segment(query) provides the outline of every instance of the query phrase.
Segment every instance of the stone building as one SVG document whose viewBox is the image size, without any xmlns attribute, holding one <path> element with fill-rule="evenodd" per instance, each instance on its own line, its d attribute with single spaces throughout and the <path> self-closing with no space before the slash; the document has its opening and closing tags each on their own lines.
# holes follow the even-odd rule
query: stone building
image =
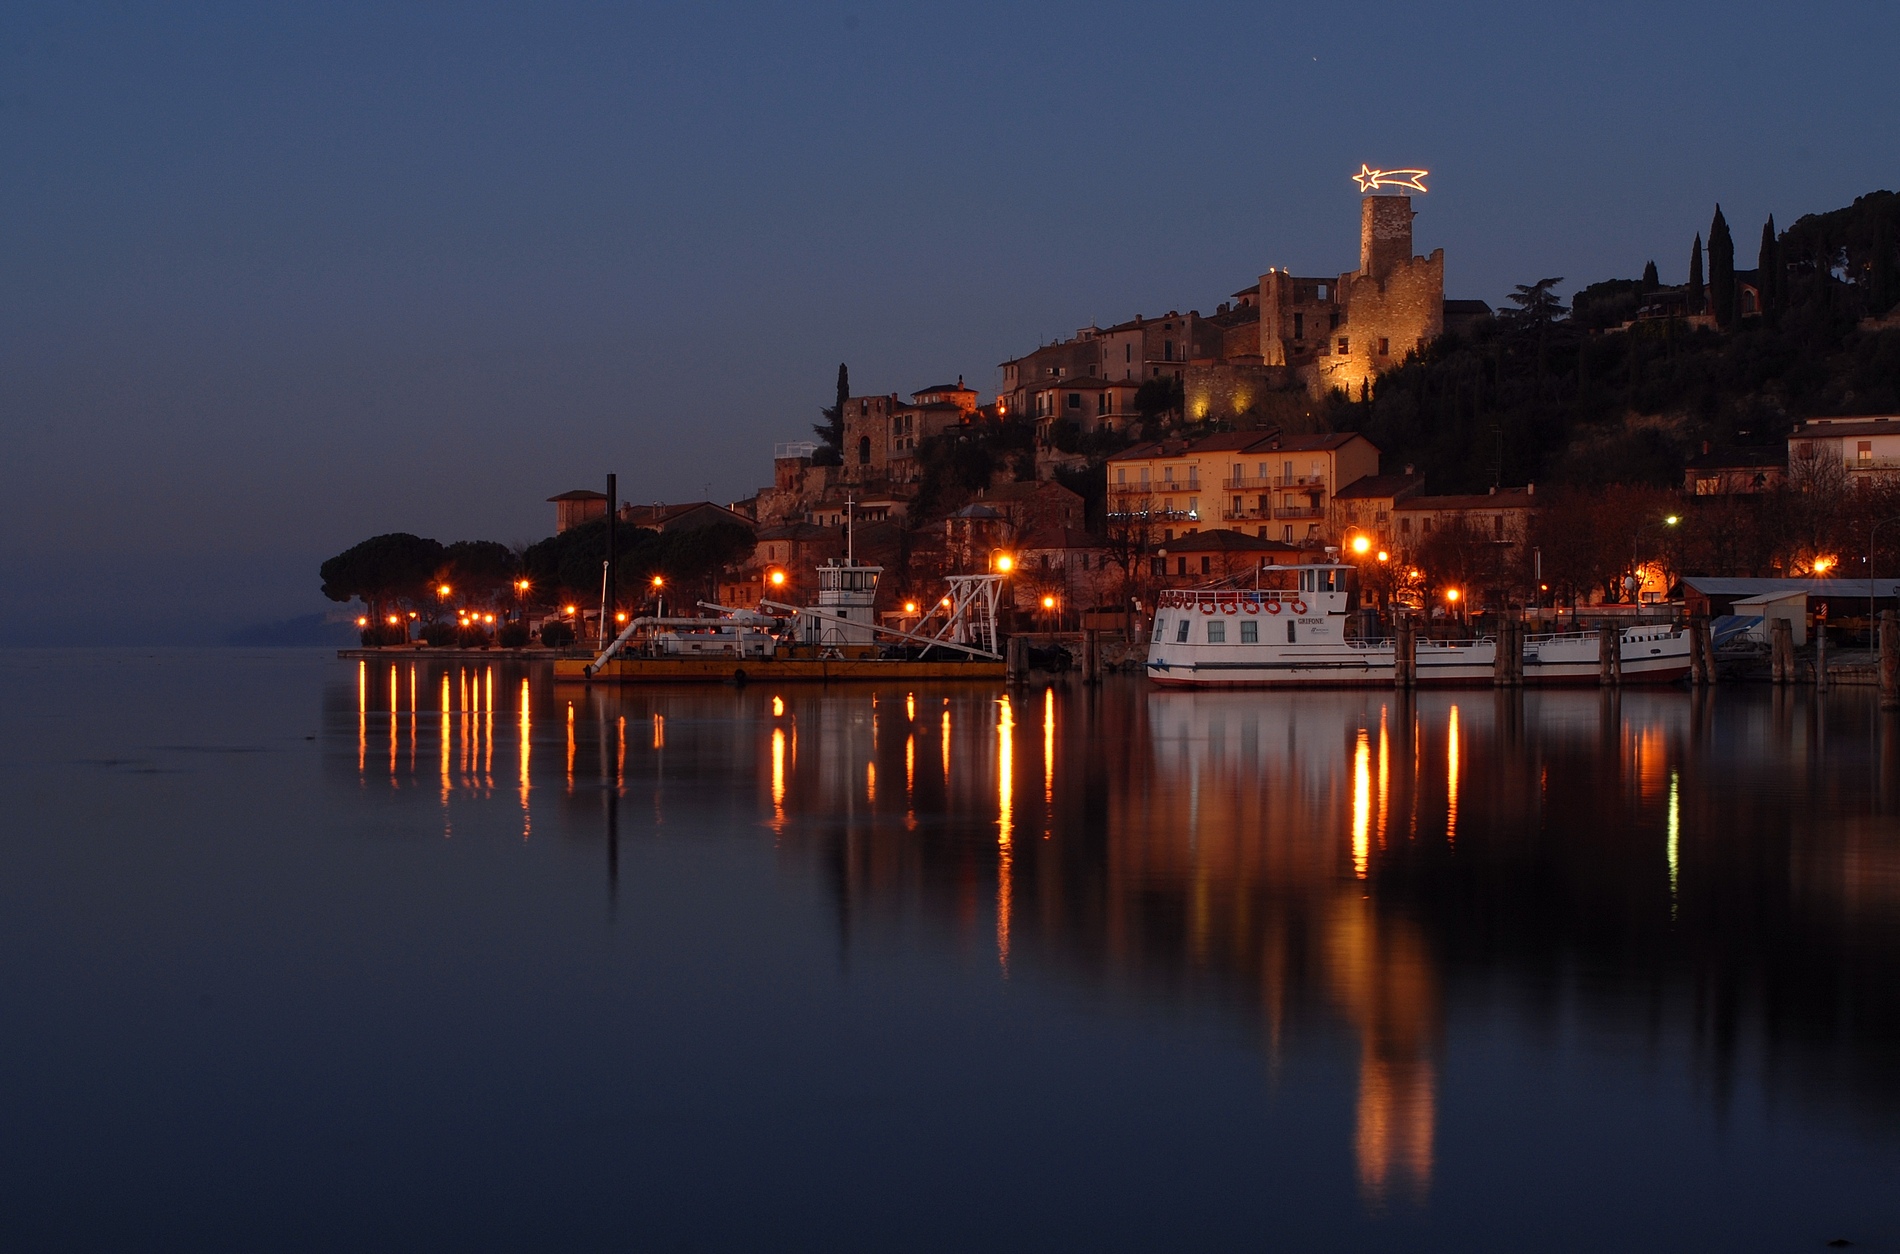
<svg viewBox="0 0 1900 1254">
<path fill-rule="evenodd" d="M 1048 440 L 1050 428 L 1065 417 L 1090 430 L 1092 402 L 1107 390 L 1084 379 L 1132 385 L 1169 376 L 1183 383 L 1185 416 L 1191 420 L 1231 420 L 1288 427 L 1295 396 L 1321 400 L 1336 388 L 1358 398 L 1376 376 L 1444 332 L 1447 317 L 1443 249 L 1423 257 L 1413 255 L 1413 200 L 1405 195 L 1362 196 L 1359 267 L 1332 276 L 1296 276 L 1275 268 L 1206 317 L 1196 310 L 1079 329 L 1074 336 L 1002 363 L 999 411 L 1032 419 Z M 1453 315 L 1466 324 L 1490 314 L 1483 302 L 1451 302 Z M 1116 395 L 1118 419 L 1129 407 Z"/>
<path fill-rule="evenodd" d="M 549 498 L 549 502 L 557 505 L 556 533 L 560 534 L 571 528 L 596 519 L 605 518 L 607 511 L 608 499 L 605 493 L 584 489 L 565 492 Z"/>
</svg>

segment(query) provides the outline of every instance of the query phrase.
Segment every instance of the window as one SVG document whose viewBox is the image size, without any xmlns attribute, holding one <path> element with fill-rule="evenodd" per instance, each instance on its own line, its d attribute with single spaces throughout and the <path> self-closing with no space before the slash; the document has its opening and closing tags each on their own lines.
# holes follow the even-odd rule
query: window
<svg viewBox="0 0 1900 1254">
<path fill-rule="evenodd" d="M 1349 337 L 1340 337 L 1337 342 L 1337 353 L 1340 355 L 1349 355 Z"/>
<path fill-rule="evenodd" d="M 1082 406 L 1082 398 L 1080 393 L 1072 392 L 1067 394 L 1067 407 L 1073 411 L 1079 411 Z"/>
<path fill-rule="evenodd" d="M 1315 289 L 1315 297 L 1317 300 L 1324 301 L 1328 299 L 1329 288 L 1327 284 L 1318 284 Z"/>
<path fill-rule="evenodd" d="M 869 464 L 871 460 L 871 439 L 867 436 L 860 439 L 858 449 L 858 457 L 861 465 Z"/>
<path fill-rule="evenodd" d="M 1857 459 L 1860 466 L 1865 467 L 1871 466 L 1873 459 L 1871 441 L 1858 441 L 1857 446 Z"/>
<path fill-rule="evenodd" d="M 1184 643 L 1187 641 L 1189 632 L 1191 627 L 1191 620 L 1184 617 L 1178 624 L 1176 639 L 1176 643 Z"/>
<path fill-rule="evenodd" d="M 1294 620 L 1289 618 L 1286 624 L 1286 635 L 1288 644 L 1292 644 L 1296 643 L 1296 626 Z"/>
<path fill-rule="evenodd" d="M 1331 329 L 1337 329 L 1340 324 L 1341 316 L 1337 310 L 1333 310 L 1330 316 L 1330 325 Z"/>
<path fill-rule="evenodd" d="M 1163 467 L 1163 482 L 1172 483 L 1174 479 L 1174 466 Z"/>
<path fill-rule="evenodd" d="M 1142 487 L 1148 486 L 1150 482 L 1150 468 L 1144 466 L 1139 469 L 1139 482 Z"/>
<path fill-rule="evenodd" d="M 1211 557 L 1205 555 L 1200 558 L 1201 573 L 1204 575 L 1211 573 Z"/>
<path fill-rule="evenodd" d="M 1494 538 L 1498 540 L 1504 540 L 1504 520 L 1502 514 L 1494 516 Z"/>
<path fill-rule="evenodd" d="M 1404 517 L 1399 520 L 1399 532 L 1401 536 L 1409 538 L 1411 531 L 1411 519 L 1408 517 Z"/>
<path fill-rule="evenodd" d="M 1089 556 L 1086 552 L 1078 555 L 1079 569 L 1085 572 L 1089 569 Z"/>
<path fill-rule="evenodd" d="M 1243 498 L 1237 495 L 1233 497 L 1233 513 L 1237 516 L 1243 513 Z"/>
<path fill-rule="evenodd" d="M 1125 352 L 1125 363 L 1132 361 L 1132 344 L 1126 342 L 1124 346 Z"/>
<path fill-rule="evenodd" d="M 1051 562 L 1050 555 L 1046 553 L 1041 555 L 1039 563 L 1042 570 L 1046 570 L 1050 569 Z"/>
<path fill-rule="evenodd" d="M 1177 573 L 1182 576 L 1188 575 L 1188 563 L 1186 557 L 1177 557 Z"/>
<path fill-rule="evenodd" d="M 1198 465 L 1192 465 L 1188 467 L 1188 482 L 1190 487 L 1198 486 Z"/>
<path fill-rule="evenodd" d="M 1198 515 L 1198 497 L 1188 497 L 1188 512 L 1192 515 Z"/>
<path fill-rule="evenodd" d="M 1224 621 L 1210 620 L 1207 624 L 1207 644 L 1226 644 L 1226 625 Z"/>
<path fill-rule="evenodd" d="M 1163 504 L 1163 511 L 1170 514 L 1174 513 L 1174 509 L 1172 497 L 1164 497 Z"/>
<path fill-rule="evenodd" d="M 1295 341 L 1300 341 L 1304 339 L 1304 314 L 1295 312 L 1293 319 L 1293 337 Z"/>
<path fill-rule="evenodd" d="M 1162 557 L 1156 557 L 1151 559 L 1151 571 L 1153 576 L 1157 578 L 1165 577 L 1166 573 L 1166 560 Z"/>
<path fill-rule="evenodd" d="M 1118 485 L 1126 485 L 1126 467 L 1117 468 L 1116 475 L 1116 481 Z"/>
<path fill-rule="evenodd" d="M 1283 533 L 1282 538 L 1282 542 L 1290 544 L 1293 540 L 1293 526 L 1290 524 L 1285 524 L 1282 529 Z"/>
<path fill-rule="evenodd" d="M 1377 351 L 1379 356 L 1389 356 L 1389 338 L 1380 336 L 1377 342 L 1378 346 Z"/>
<path fill-rule="evenodd" d="M 1253 644 L 1258 643 L 1258 621 L 1254 619 L 1246 619 L 1241 622 L 1239 635 L 1240 643 L 1247 644 Z"/>
</svg>

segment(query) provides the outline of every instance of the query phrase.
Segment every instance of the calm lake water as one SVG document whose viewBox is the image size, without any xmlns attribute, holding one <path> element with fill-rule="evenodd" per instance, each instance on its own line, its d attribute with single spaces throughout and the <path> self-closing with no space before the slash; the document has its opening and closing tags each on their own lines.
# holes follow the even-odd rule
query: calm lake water
<svg viewBox="0 0 1900 1254">
<path fill-rule="evenodd" d="M 1567 694 L 1173 694 L 1142 686 L 586 689 L 522 665 L 345 662 L 316 652 L 121 652 L 0 654 L 0 1128 L 0 1243 L 10 1249 L 785 1249 L 1820 1250 L 1833 1238 L 1900 1249 L 1900 729 L 1863 691 Z"/>
</svg>

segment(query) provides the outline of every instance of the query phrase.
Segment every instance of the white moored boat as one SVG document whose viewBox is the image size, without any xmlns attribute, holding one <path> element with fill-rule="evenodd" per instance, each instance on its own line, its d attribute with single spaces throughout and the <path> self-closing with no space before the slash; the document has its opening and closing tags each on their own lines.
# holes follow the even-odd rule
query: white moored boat
<svg viewBox="0 0 1900 1254">
<path fill-rule="evenodd" d="M 1394 683 L 1395 641 L 1348 634 L 1357 598 L 1356 569 L 1344 563 L 1262 568 L 1258 588 L 1168 590 L 1159 594 L 1146 666 L 1150 679 L 1161 685 L 1190 687 L 1379 686 Z M 1594 631 L 1523 637 L 1523 682 L 1528 685 L 1598 683 L 1600 639 Z M 1688 633 L 1668 625 L 1637 625 L 1619 633 L 1623 683 L 1670 683 L 1689 673 Z M 1488 684 L 1494 680 L 1497 644 L 1494 638 L 1441 642 L 1422 638 L 1416 641 L 1416 682 L 1420 685 Z"/>
</svg>

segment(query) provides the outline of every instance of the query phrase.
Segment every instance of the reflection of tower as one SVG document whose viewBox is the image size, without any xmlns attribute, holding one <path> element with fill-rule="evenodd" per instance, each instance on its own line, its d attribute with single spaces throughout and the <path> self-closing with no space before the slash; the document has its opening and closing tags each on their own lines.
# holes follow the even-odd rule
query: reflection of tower
<svg viewBox="0 0 1900 1254">
<path fill-rule="evenodd" d="M 1438 990 L 1421 936 L 1411 924 L 1375 914 L 1369 901 L 1356 894 L 1336 900 L 1329 923 L 1326 948 L 1330 989 L 1362 1038 L 1355 1148 L 1360 1185 L 1368 1200 L 1383 1200 L 1391 1184 L 1400 1182 L 1414 1199 L 1422 1199 L 1430 1186 L 1435 1118 L 1435 1071 L 1431 1054 L 1437 1031 Z"/>
</svg>

